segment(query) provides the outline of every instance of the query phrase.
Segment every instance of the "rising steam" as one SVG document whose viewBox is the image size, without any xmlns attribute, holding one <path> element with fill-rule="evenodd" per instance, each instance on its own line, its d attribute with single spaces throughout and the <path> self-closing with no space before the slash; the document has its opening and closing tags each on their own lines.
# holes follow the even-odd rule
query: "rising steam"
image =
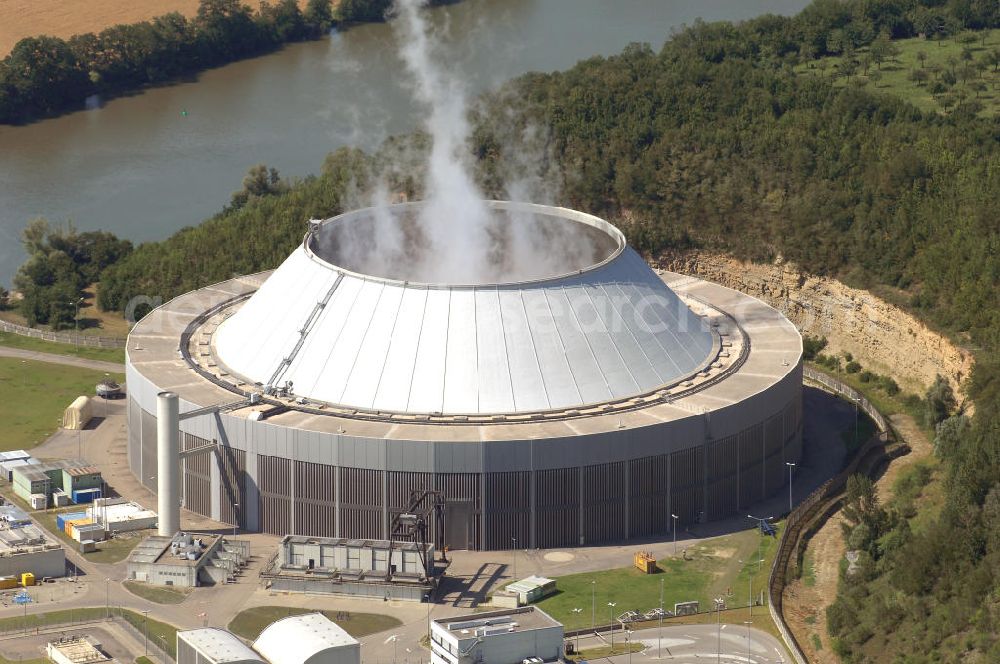
<svg viewBox="0 0 1000 664">
<path fill-rule="evenodd" d="M 370 195 L 370 205 L 374 208 L 369 223 L 326 229 L 315 239 L 317 252 L 328 260 L 349 269 L 371 275 L 428 283 L 477 284 L 523 281 L 576 271 L 603 259 L 609 251 L 607 235 L 565 224 L 552 225 L 527 213 L 500 213 L 490 208 L 475 181 L 468 145 L 471 131 L 466 90 L 454 69 L 441 66 L 436 39 L 439 35 L 429 26 L 424 13 L 425 0 L 395 0 L 393 25 L 401 57 L 416 101 L 426 112 L 423 128 L 431 142 L 424 166 L 424 205 L 402 211 L 389 207 L 391 196 L 382 177 Z M 519 168 L 517 154 L 511 161 L 519 170 L 506 188 L 516 198 L 519 191 L 527 198 L 540 189 L 530 180 L 532 168 Z"/>
</svg>

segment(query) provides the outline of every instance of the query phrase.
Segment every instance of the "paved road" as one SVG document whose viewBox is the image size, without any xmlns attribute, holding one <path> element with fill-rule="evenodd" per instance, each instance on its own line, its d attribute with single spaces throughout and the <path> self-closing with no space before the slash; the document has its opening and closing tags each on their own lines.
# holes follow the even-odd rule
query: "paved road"
<svg viewBox="0 0 1000 664">
<path fill-rule="evenodd" d="M 77 367 L 112 373 L 124 373 L 125 369 L 124 364 L 76 357 L 23 349 L 0 346 L 0 357 L 5 357 L 31 360 Z"/>
<path fill-rule="evenodd" d="M 631 633 L 629 640 L 634 643 L 640 642 L 646 647 L 642 652 L 608 658 L 600 658 L 594 661 L 621 664 L 667 661 L 679 664 L 715 662 L 722 664 L 778 664 L 792 661 L 781 643 L 771 635 L 743 624 L 723 624 L 718 627 L 714 625 L 684 625 L 650 629 L 638 630 Z M 580 648 L 584 649 L 607 644 L 608 634 L 602 634 L 598 637 L 580 637 Z M 615 642 L 620 643 L 624 635 L 619 632 L 615 634 Z"/>
</svg>

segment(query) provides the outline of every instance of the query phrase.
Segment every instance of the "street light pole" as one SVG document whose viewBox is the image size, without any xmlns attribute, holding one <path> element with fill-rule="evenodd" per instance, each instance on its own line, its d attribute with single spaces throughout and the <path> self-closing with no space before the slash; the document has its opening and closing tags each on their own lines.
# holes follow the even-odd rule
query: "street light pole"
<svg viewBox="0 0 1000 664">
<path fill-rule="evenodd" d="M 610 623 L 610 637 L 611 641 L 610 645 L 612 655 L 614 651 L 614 608 L 617 604 L 614 602 L 608 602 L 609 609 Z"/>
<path fill-rule="evenodd" d="M 79 310 L 80 304 L 84 301 L 83 298 L 78 298 L 74 303 L 76 308 L 75 321 L 75 344 L 79 349 Z"/>
<path fill-rule="evenodd" d="M 106 619 L 110 619 L 109 589 L 110 583 L 110 578 L 106 578 Z"/>
<path fill-rule="evenodd" d="M 664 596 L 664 583 L 665 579 L 661 578 L 660 599 L 659 607 L 660 611 L 658 616 L 659 622 L 657 638 L 658 643 L 657 656 L 658 660 L 661 656 L 662 652 L 662 627 L 664 610 L 663 612 Z"/>
<path fill-rule="evenodd" d="M 858 428 L 859 408 L 859 398 L 852 398 L 855 406 L 855 427 L 854 446 L 857 450 L 859 443 L 859 432 Z"/>
<path fill-rule="evenodd" d="M 751 651 L 750 630 L 750 626 L 754 623 L 751 619 L 750 621 L 745 621 L 744 623 L 747 627 L 747 662 L 751 662 Z"/>
<path fill-rule="evenodd" d="M 720 597 L 715 599 L 717 615 L 717 664 L 721 664 L 721 608 L 724 602 L 724 598 Z"/>
<path fill-rule="evenodd" d="M 792 471 L 796 464 L 791 462 L 786 462 L 786 466 L 788 467 L 789 477 L 788 485 L 789 489 L 789 514 L 791 514 L 793 507 L 793 500 L 792 477 Z"/>
<path fill-rule="evenodd" d="M 597 633 L 597 581 L 590 581 L 590 628 L 593 632 Z"/>
<path fill-rule="evenodd" d="M 579 629 L 577 629 L 576 634 L 576 641 L 575 650 L 577 655 L 579 655 Z M 574 614 L 578 614 L 582 613 L 583 609 L 579 608 L 573 608 L 572 611 Z"/>
<path fill-rule="evenodd" d="M 675 558 L 677 554 L 677 534 L 676 530 L 678 515 L 671 513 L 672 522 L 673 538 L 673 554 Z"/>
<path fill-rule="evenodd" d="M 748 573 L 749 581 L 749 604 L 748 602 L 749 612 L 750 616 L 752 617 L 753 598 L 752 585 L 752 561 L 750 561 L 751 568 Z M 744 565 L 746 565 L 743 560 L 739 559 L 738 562 Z"/>
<path fill-rule="evenodd" d="M 428 647 L 431 647 L 431 628 L 430 621 L 431 617 L 432 597 L 429 591 L 425 596 L 427 603 L 427 631 Z"/>
<path fill-rule="evenodd" d="M 142 610 L 143 617 L 144 647 L 144 655 L 148 655 L 148 626 L 147 617 L 150 610 Z"/>
</svg>

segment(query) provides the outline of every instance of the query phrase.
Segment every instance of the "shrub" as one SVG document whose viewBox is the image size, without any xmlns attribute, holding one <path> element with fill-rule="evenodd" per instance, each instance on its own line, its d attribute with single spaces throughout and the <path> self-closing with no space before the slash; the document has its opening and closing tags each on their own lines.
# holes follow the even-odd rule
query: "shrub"
<svg viewBox="0 0 1000 664">
<path fill-rule="evenodd" d="M 878 378 L 877 375 L 867 370 L 861 372 L 859 376 L 859 380 L 863 383 L 869 383 L 876 380 Z"/>
<path fill-rule="evenodd" d="M 803 358 L 808 361 L 813 361 L 827 345 L 827 339 L 824 337 L 815 337 L 808 335 L 803 335 Z"/>
<path fill-rule="evenodd" d="M 890 396 L 896 396 L 901 391 L 898 385 L 892 377 L 884 376 L 880 376 L 879 379 L 880 387 Z"/>
<path fill-rule="evenodd" d="M 846 372 L 851 374 L 858 373 L 861 369 L 861 365 L 856 361 L 852 360 L 848 360 L 845 368 Z"/>
</svg>

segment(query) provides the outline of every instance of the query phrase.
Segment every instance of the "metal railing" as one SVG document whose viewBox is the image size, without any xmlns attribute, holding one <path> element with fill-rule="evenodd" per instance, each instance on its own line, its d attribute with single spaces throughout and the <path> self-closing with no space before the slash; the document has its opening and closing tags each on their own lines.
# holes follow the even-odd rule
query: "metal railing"
<svg viewBox="0 0 1000 664">
<path fill-rule="evenodd" d="M 788 515 L 780 539 L 778 551 L 773 562 L 768 581 L 769 610 L 773 620 L 792 656 L 798 664 L 809 664 L 797 641 L 785 622 L 782 614 L 783 592 L 787 582 L 789 564 L 795 559 L 803 535 L 808 527 L 823 511 L 824 506 L 841 493 L 849 477 L 857 472 L 859 465 L 876 448 L 883 447 L 895 438 L 889 421 L 861 393 L 841 381 L 807 366 L 803 366 L 803 377 L 824 387 L 830 391 L 853 402 L 875 422 L 879 432 L 870 438 L 856 453 L 847 467 L 816 489 Z"/>
<path fill-rule="evenodd" d="M 884 433 L 891 430 L 891 424 L 864 395 L 848 385 L 826 374 L 806 365 L 803 365 L 803 377 L 824 387 L 838 395 L 857 403 L 860 409 L 868 415 L 875 423 L 880 432 Z"/>
<path fill-rule="evenodd" d="M 47 331 L 28 327 L 6 321 L 0 320 L 0 331 L 11 333 L 21 336 L 35 338 L 47 341 L 89 347 L 111 349 L 125 348 L 126 343 L 125 338 L 83 335 L 76 333 Z"/>
</svg>

